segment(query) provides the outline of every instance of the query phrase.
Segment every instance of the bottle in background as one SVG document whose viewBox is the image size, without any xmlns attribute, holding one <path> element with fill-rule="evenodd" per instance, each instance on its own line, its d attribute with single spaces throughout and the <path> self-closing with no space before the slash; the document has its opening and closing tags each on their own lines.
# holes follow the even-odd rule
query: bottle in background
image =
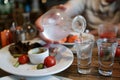
<svg viewBox="0 0 120 80">
<path fill-rule="evenodd" d="M 12 41 L 15 42 L 21 41 L 25 41 L 26 37 L 25 36 L 25 32 L 22 26 L 16 24 L 18 23 L 14 22 L 13 22 L 11 27 L 10 30 L 12 34 Z"/>
<path fill-rule="evenodd" d="M 24 20 L 23 24 L 23 28 L 25 32 L 25 38 L 26 40 L 30 40 L 36 37 L 37 33 L 37 29 L 36 29 L 35 25 L 32 24 L 30 20 L 30 14 L 28 13 L 23 13 Z"/>
</svg>

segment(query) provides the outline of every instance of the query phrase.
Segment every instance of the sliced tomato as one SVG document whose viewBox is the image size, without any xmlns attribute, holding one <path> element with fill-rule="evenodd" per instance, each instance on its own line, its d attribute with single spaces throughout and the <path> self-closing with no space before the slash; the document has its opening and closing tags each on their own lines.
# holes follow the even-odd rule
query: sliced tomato
<svg viewBox="0 0 120 80">
<path fill-rule="evenodd" d="M 47 67 L 51 67 L 55 65 L 56 64 L 56 60 L 54 56 L 50 56 L 46 57 L 44 61 L 44 65 Z"/>
<path fill-rule="evenodd" d="M 67 42 L 70 43 L 74 43 L 74 41 L 78 39 L 78 35 L 69 35 L 67 38 Z"/>
<path fill-rule="evenodd" d="M 18 61 L 20 64 L 24 64 L 29 62 L 29 58 L 28 55 L 24 54 L 18 57 Z"/>
</svg>

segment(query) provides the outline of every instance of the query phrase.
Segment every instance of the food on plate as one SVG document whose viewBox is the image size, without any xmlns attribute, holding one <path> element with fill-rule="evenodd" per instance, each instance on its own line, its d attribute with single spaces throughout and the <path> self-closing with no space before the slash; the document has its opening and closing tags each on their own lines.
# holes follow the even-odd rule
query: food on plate
<svg viewBox="0 0 120 80">
<path fill-rule="evenodd" d="M 29 58 L 28 55 L 24 54 L 22 54 L 22 55 L 18 57 L 18 62 L 21 64 L 25 64 L 29 62 Z"/>
<path fill-rule="evenodd" d="M 18 61 L 12 66 L 17 67 L 21 64 L 18 62 Z"/>
<path fill-rule="evenodd" d="M 43 69 L 44 68 L 44 64 L 42 63 L 41 63 L 37 65 L 37 69 Z"/>
<path fill-rule="evenodd" d="M 78 35 L 71 34 L 70 33 L 67 37 L 59 41 L 61 43 L 74 43 L 74 41 L 78 39 Z"/>
<path fill-rule="evenodd" d="M 29 42 L 22 42 L 20 41 L 15 43 L 11 45 L 10 45 L 9 49 L 10 53 L 14 56 L 12 57 L 17 57 L 24 53 L 25 54 L 27 54 L 28 50 L 29 50 L 36 47 L 42 47 L 42 45 L 41 44 L 36 42 L 36 43 L 29 44 L 31 43 Z"/>
<path fill-rule="evenodd" d="M 26 53 L 28 50 L 29 42 L 23 43 L 20 41 L 18 42 L 17 42 L 12 45 L 10 45 L 9 50 L 12 54 L 17 53 L 15 52 L 20 53 Z"/>
<path fill-rule="evenodd" d="M 44 61 L 44 65 L 47 67 L 51 67 L 55 65 L 56 64 L 56 60 L 54 56 L 50 56 L 46 57 Z"/>
<path fill-rule="evenodd" d="M 69 44 L 70 43 L 74 43 L 75 41 L 76 40 L 80 38 L 81 38 L 81 40 L 85 40 L 90 39 L 95 40 L 94 35 L 93 35 L 89 33 L 83 33 L 82 32 L 81 37 L 79 37 L 79 33 L 73 32 L 71 32 L 67 37 L 59 41 L 61 43 L 65 43 Z"/>
<path fill-rule="evenodd" d="M 39 47 L 31 49 L 28 51 L 28 56 L 30 60 L 31 63 L 34 64 L 38 64 L 43 63 L 45 58 L 48 56 L 49 56 L 49 49 L 45 47 Z"/>
<path fill-rule="evenodd" d="M 65 43 L 67 41 L 67 37 L 65 38 L 63 38 L 63 39 L 58 42 L 60 43 Z"/>
<path fill-rule="evenodd" d="M 42 47 L 40 47 L 36 52 L 36 50 L 31 53 L 33 54 L 41 54 L 46 51 L 46 49 Z"/>
<path fill-rule="evenodd" d="M 17 68 L 18 67 L 21 65 L 27 64 L 36 66 L 36 69 L 41 69 L 51 67 L 55 65 L 56 63 L 56 61 L 55 57 L 57 53 L 57 49 L 59 48 L 55 48 L 49 47 L 51 48 L 44 47 L 44 45 L 39 44 L 41 43 L 35 43 L 37 42 L 30 44 L 30 42 L 23 42 L 19 41 L 19 42 L 12 44 L 9 46 L 9 50 L 11 54 L 13 57 L 14 58 L 18 60 L 14 63 L 13 62 L 13 66 Z M 35 64 L 31 61 L 34 60 L 32 61 L 37 62 L 39 63 L 35 63 Z M 31 50 L 31 54 L 29 54 L 30 52 Z M 37 55 L 36 57 L 34 56 Z M 38 61 L 35 60 L 37 59 Z M 39 55 L 41 56 L 38 56 Z"/>
<path fill-rule="evenodd" d="M 27 54 L 21 54 L 23 55 L 19 56 L 17 62 L 12 66 L 17 67 L 21 64 L 25 64 L 29 62 L 29 58 Z"/>
<path fill-rule="evenodd" d="M 78 35 L 71 35 L 73 34 L 69 35 L 67 38 L 67 41 L 66 42 L 70 43 L 74 43 L 74 41 L 78 39 Z"/>
</svg>

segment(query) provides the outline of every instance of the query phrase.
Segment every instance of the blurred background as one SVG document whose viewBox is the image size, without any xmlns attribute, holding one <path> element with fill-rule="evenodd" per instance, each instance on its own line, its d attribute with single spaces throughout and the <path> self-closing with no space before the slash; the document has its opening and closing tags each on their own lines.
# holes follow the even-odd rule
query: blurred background
<svg viewBox="0 0 120 80">
<path fill-rule="evenodd" d="M 0 48 L 5 46 L 13 42 L 20 41 L 28 40 L 32 39 L 37 36 L 37 32 L 38 32 L 34 24 L 36 19 L 46 12 L 47 11 L 52 7 L 56 5 L 65 3 L 68 0 L 0 0 Z"/>
<path fill-rule="evenodd" d="M 3 30 L 3 28 L 8 27 L 10 27 L 11 23 L 12 21 L 13 23 L 13 20 L 17 21 L 17 22 L 18 25 L 22 25 L 24 20 L 22 19 L 24 19 L 22 15 L 24 13 L 30 13 L 30 19 L 33 24 L 34 24 L 34 22 L 37 18 L 38 17 L 48 10 L 53 6 L 64 3 L 68 0 L 0 0 L 0 30 Z"/>
</svg>

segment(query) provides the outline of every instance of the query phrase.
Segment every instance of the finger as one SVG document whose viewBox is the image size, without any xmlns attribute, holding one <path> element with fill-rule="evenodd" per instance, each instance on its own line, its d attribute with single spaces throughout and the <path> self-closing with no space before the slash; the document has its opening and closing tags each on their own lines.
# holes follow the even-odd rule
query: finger
<svg viewBox="0 0 120 80">
<path fill-rule="evenodd" d="M 35 22 L 36 27 L 37 27 L 40 32 L 43 32 L 44 30 L 40 23 L 41 19 L 41 17 L 39 17 Z"/>
<path fill-rule="evenodd" d="M 47 43 L 47 44 L 51 44 L 51 43 L 55 44 L 59 44 L 61 42 L 57 41 L 54 41 L 47 38 L 41 33 L 39 35 L 41 39 Z"/>
<path fill-rule="evenodd" d="M 60 9 L 64 11 L 66 10 L 66 7 L 62 4 L 61 4 L 57 7 Z"/>
<path fill-rule="evenodd" d="M 54 44 L 60 44 L 60 42 L 58 41 L 53 41 Z"/>
<path fill-rule="evenodd" d="M 55 42 L 47 38 L 41 33 L 39 33 L 40 38 L 47 43 L 52 43 Z"/>
</svg>

